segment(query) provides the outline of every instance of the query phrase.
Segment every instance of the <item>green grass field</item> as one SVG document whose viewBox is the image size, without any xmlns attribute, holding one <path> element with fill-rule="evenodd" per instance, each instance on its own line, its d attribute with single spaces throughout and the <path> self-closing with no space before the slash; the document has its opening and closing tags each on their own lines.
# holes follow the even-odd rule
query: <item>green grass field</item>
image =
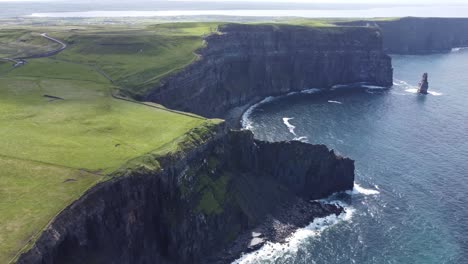
<svg viewBox="0 0 468 264">
<path fill-rule="evenodd" d="M 155 85 L 161 77 L 182 68 L 196 58 L 193 52 L 203 45 L 202 36 L 215 29 L 215 24 L 182 24 L 173 26 L 165 25 L 145 26 L 139 29 L 131 29 L 91 27 L 87 30 L 72 30 L 68 28 L 51 28 L 49 33 L 46 28 L 13 30 L 0 30 L 0 57 L 13 57 L 34 54 L 55 49 L 55 45 L 40 37 L 39 33 L 46 32 L 51 36 L 70 42 L 69 48 L 58 55 L 49 58 L 31 59 L 23 66 L 14 69 L 11 62 L 0 61 L 0 263 L 8 263 L 16 258 L 21 251 L 29 246 L 54 216 L 96 183 L 110 178 L 110 174 L 129 162 L 148 153 L 165 153 L 173 151 L 189 130 L 220 121 L 182 114 L 151 106 L 117 99 L 111 95 L 117 89 L 139 92 Z M 111 83 L 97 68 L 116 81 Z"/>
<path fill-rule="evenodd" d="M 215 31 L 219 24 L 213 23 L 172 23 L 147 26 L 141 29 L 123 30 L 119 29 L 109 30 L 96 29 L 83 32 L 79 31 L 57 32 L 57 36 L 70 43 L 69 49 L 58 55 L 57 59 L 72 61 L 94 66 L 106 73 L 119 87 L 123 93 L 136 97 L 142 96 L 148 89 L 156 87 L 162 77 L 180 70 L 198 58 L 194 52 L 204 45 L 202 37 Z"/>
</svg>

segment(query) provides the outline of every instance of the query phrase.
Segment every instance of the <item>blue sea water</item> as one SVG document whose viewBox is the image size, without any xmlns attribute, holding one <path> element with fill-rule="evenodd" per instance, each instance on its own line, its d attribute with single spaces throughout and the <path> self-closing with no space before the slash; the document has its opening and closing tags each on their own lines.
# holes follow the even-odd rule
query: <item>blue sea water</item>
<svg viewBox="0 0 468 264">
<path fill-rule="evenodd" d="M 257 252 L 245 256 L 236 263 L 438 263 L 468 263 L 468 50 L 460 50 L 452 53 L 420 56 L 392 56 L 395 73 L 395 84 L 390 90 L 369 89 L 353 90 L 339 89 L 332 93 L 298 94 L 280 98 L 258 106 L 249 113 L 247 123 L 257 138 L 272 141 L 300 139 L 312 143 L 325 144 L 340 154 L 356 160 L 356 184 L 355 191 L 329 199 L 339 201 L 346 206 L 347 214 L 338 218 L 322 219 L 295 233 L 286 244 L 269 244 Z M 423 72 L 429 72 L 430 95 L 420 95 L 414 92 Z"/>
</svg>

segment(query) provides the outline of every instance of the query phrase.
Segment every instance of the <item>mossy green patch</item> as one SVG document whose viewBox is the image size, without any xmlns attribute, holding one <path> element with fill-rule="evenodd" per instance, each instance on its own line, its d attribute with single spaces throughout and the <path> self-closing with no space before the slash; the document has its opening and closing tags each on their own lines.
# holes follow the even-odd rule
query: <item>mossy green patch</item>
<svg viewBox="0 0 468 264">
<path fill-rule="evenodd" d="M 200 200 L 196 208 L 196 212 L 202 212 L 207 215 L 218 214 L 222 213 L 224 204 L 225 203 L 228 184 L 232 176 L 228 174 L 224 174 L 217 178 L 213 178 L 207 175 L 198 175 L 196 190 L 201 196 Z"/>
</svg>

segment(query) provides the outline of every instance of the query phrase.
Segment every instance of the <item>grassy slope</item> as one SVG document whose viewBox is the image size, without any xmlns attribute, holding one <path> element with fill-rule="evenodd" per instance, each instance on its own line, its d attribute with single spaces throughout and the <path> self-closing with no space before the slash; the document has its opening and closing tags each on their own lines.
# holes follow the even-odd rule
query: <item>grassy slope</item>
<svg viewBox="0 0 468 264">
<path fill-rule="evenodd" d="M 173 23 L 148 26 L 142 29 L 122 30 L 117 29 L 109 30 L 97 29 L 85 32 L 76 31 L 59 33 L 58 35 L 71 44 L 69 50 L 57 56 L 58 59 L 69 60 L 96 66 L 112 78 L 123 92 L 132 96 L 138 97 L 144 94 L 148 89 L 156 86 L 162 77 L 181 69 L 192 62 L 198 57 L 193 52 L 203 46 L 202 36 L 215 31 L 218 24 L 214 23 Z"/>
<path fill-rule="evenodd" d="M 174 26 L 152 26 L 146 31 L 142 29 L 124 31 L 120 29 L 105 33 L 103 28 L 95 28 L 82 32 L 54 28 L 52 33 L 43 28 L 37 30 L 58 38 L 63 37 L 74 42 L 69 49 L 55 57 L 29 60 L 27 65 L 12 70 L 10 63 L 0 62 L 0 152 L 0 240 L 0 263 L 8 263 L 36 236 L 53 217 L 90 187 L 129 161 L 155 151 L 159 153 L 172 151 L 183 136 L 188 131 L 207 122 L 213 122 L 143 105 L 115 99 L 110 92 L 126 80 L 135 87 L 151 79 L 149 83 L 154 84 L 160 75 L 179 69 L 194 59 L 193 51 L 203 45 L 201 37 L 212 25 L 187 25 Z M 9 41 L 11 48 L 19 35 L 34 34 L 21 32 L 16 36 L 10 31 L 0 31 L 0 39 Z M 95 70 L 96 65 L 117 81 L 113 84 Z M 6 57 L 13 57 L 21 52 L 22 47 L 7 51 Z M 43 95 L 59 97 L 64 100 L 54 100 Z M 51 46 L 44 46 L 43 50 L 49 50 Z"/>
<path fill-rule="evenodd" d="M 5 57 L 22 57 L 43 52 L 49 50 L 53 50 L 60 47 L 57 43 L 51 42 L 39 36 L 41 32 L 32 32 L 28 30 L 22 29 L 5 29 L 1 31 L 0 38 L 0 58 Z"/>
<path fill-rule="evenodd" d="M 0 156 L 0 263 L 7 263 L 15 257 L 16 253 L 27 245 L 30 240 L 38 235 L 40 230 L 42 230 L 53 217 L 68 204 L 79 197 L 84 191 L 92 186 L 102 178 L 83 171 L 48 165 L 35 162 L 26 161 Z"/>
</svg>

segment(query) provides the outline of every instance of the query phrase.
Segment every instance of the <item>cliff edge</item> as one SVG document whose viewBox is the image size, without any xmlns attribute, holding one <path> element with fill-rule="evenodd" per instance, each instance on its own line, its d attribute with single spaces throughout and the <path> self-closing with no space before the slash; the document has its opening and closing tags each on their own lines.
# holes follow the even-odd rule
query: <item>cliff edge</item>
<svg viewBox="0 0 468 264">
<path fill-rule="evenodd" d="M 449 52 L 453 48 L 468 46 L 468 18 L 423 18 L 407 17 L 399 19 L 384 21 L 356 21 L 336 24 L 342 25 L 371 27 L 378 28 L 383 33 L 383 46 L 385 52 L 396 54 L 423 54 L 443 52 Z"/>
<path fill-rule="evenodd" d="M 297 142 L 269 143 L 255 140 L 250 131 L 228 131 L 224 123 L 207 129 L 195 129 L 187 134 L 178 144 L 179 151 L 163 155 L 152 153 L 131 162 L 116 173 L 113 179 L 98 185 L 61 213 L 43 233 L 32 248 L 21 256 L 17 263 L 23 264 L 70 263 L 207 263 L 204 260 L 230 246 L 239 234 L 256 226 L 283 204 L 293 203 L 297 199 L 304 201 L 325 197 L 334 192 L 352 189 L 354 179 L 354 161 L 336 155 L 324 146 Z M 316 217 L 339 212 L 336 208 L 313 206 Z M 227 263 L 233 259 L 225 259 L 220 263 Z"/>
<path fill-rule="evenodd" d="M 219 27 L 219 33 L 206 37 L 207 46 L 199 51 L 200 59 L 180 72 L 164 79 L 159 86 L 154 88 L 142 99 L 159 103 L 169 108 L 195 113 L 207 117 L 224 117 L 230 109 L 260 100 L 265 97 L 313 88 L 321 88 L 326 89 L 338 84 L 365 83 L 382 86 L 391 86 L 393 74 L 390 57 L 383 52 L 380 32 L 374 28 L 329 27 L 319 28 L 284 25 L 253 25 L 230 24 Z"/>
</svg>

